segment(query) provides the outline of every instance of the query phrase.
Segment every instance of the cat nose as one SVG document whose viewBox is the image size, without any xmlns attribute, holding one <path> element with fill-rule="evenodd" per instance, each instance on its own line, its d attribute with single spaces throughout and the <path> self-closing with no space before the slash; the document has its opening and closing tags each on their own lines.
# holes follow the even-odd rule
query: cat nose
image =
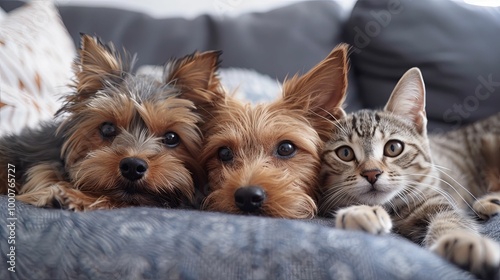
<svg viewBox="0 0 500 280">
<path fill-rule="evenodd" d="M 371 169 L 369 170 L 365 170 L 361 172 L 361 176 L 365 178 L 369 183 L 373 185 L 377 180 L 379 176 L 384 172 L 378 169 Z"/>
<path fill-rule="evenodd" d="M 266 197 L 264 190 L 259 186 L 246 186 L 242 187 L 235 191 L 234 196 L 235 202 L 237 207 L 244 212 L 249 213 L 256 212 L 262 205 Z"/>
</svg>

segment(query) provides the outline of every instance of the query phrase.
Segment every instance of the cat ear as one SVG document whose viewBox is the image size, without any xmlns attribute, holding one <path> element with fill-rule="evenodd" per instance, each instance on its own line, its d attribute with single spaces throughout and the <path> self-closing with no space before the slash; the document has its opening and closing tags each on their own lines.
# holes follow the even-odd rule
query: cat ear
<svg viewBox="0 0 500 280">
<path fill-rule="evenodd" d="M 173 61 L 167 65 L 165 81 L 181 89 L 181 95 L 185 98 L 191 100 L 196 104 L 210 102 L 219 97 L 220 93 L 220 82 L 217 76 L 217 72 L 220 62 L 221 51 L 208 51 L 200 53 L 198 52 Z"/>
<path fill-rule="evenodd" d="M 425 107 L 425 87 L 423 78 L 420 69 L 415 67 L 407 71 L 401 78 L 395 87 L 384 109 L 385 110 L 393 113 L 403 118 L 408 119 L 414 123 L 419 133 L 425 133 L 427 121 Z"/>
<path fill-rule="evenodd" d="M 80 99 L 86 98 L 103 88 L 108 84 L 119 83 L 122 79 L 122 73 L 129 71 L 129 66 L 127 62 L 122 61 L 120 54 L 115 49 L 112 43 L 106 45 L 101 42 L 99 38 L 85 34 L 81 34 L 81 46 L 79 52 L 79 57 L 75 64 L 75 71 L 77 82 L 75 87 Z"/>
<path fill-rule="evenodd" d="M 348 60 L 348 44 L 340 44 L 332 50 L 329 55 L 305 74 L 301 76 L 296 75 L 291 79 L 284 82 L 283 89 L 283 100 L 288 107 L 292 109 L 303 110 L 307 115 L 309 119 L 322 138 L 326 137 L 330 133 L 329 128 L 333 121 L 337 120 L 345 116 L 345 112 L 342 107 L 346 96 L 347 84 Z"/>
</svg>

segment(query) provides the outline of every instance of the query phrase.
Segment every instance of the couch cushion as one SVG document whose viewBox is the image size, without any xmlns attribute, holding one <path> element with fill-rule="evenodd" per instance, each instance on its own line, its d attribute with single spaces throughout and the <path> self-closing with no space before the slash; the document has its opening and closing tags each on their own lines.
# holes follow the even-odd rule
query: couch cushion
<svg viewBox="0 0 500 280">
<path fill-rule="evenodd" d="M 355 6 L 346 27 L 346 41 L 353 45 L 352 63 L 353 69 L 358 79 L 359 93 L 363 99 L 365 106 L 374 108 L 383 106 L 395 85 L 404 72 L 415 65 L 422 70 L 427 90 L 427 113 L 431 132 L 458 127 L 485 117 L 500 111 L 500 7 L 482 7 L 470 5 L 459 1 L 444 0 L 440 1 L 428 0 L 411 1 L 407 0 L 359 0 Z"/>
<path fill-rule="evenodd" d="M 359 232 L 350 232 L 298 221 L 233 215 L 195 211 L 147 208 L 130 208 L 82 213 L 76 213 L 64 210 L 35 208 L 19 202 L 8 204 L 16 198 L 0 195 L 0 218 L 5 223 L 0 230 L 1 260 L 0 279 L 76 279 L 465 279 L 473 279 L 469 274 L 434 254 L 404 239 L 391 236 L 375 236 Z M 10 246 L 7 242 L 9 236 L 14 236 L 15 244 Z M 6 269 L 15 264 L 15 274 Z"/>
</svg>

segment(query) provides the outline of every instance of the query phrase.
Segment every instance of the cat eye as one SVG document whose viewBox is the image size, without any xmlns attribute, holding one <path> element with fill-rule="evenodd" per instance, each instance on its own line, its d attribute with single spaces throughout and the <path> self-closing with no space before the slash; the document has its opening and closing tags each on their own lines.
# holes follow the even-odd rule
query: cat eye
<svg viewBox="0 0 500 280">
<path fill-rule="evenodd" d="M 101 136 L 106 139 L 112 138 L 116 136 L 117 135 L 117 131 L 116 127 L 113 123 L 109 122 L 106 122 L 102 123 L 99 129 Z"/>
<path fill-rule="evenodd" d="M 354 160 L 355 157 L 354 152 L 351 147 L 345 146 L 340 146 L 336 151 L 337 156 L 342 160 L 348 162 Z"/>
<path fill-rule="evenodd" d="M 231 149 L 227 147 L 220 147 L 218 151 L 218 158 L 223 162 L 228 162 L 232 161 L 234 157 L 233 153 Z"/>
<path fill-rule="evenodd" d="M 296 149 L 295 145 L 292 142 L 288 141 L 284 141 L 280 143 L 277 148 L 276 153 L 279 157 L 286 158 L 292 157 L 295 155 Z"/>
<path fill-rule="evenodd" d="M 399 155 L 403 152 L 404 148 L 404 146 L 402 142 L 397 140 L 390 140 L 385 144 L 384 151 L 384 155 L 390 157 L 395 157 Z"/>
<path fill-rule="evenodd" d="M 172 148 L 173 148 L 179 145 L 180 143 L 180 138 L 178 134 L 174 132 L 167 132 L 164 136 L 163 141 L 162 141 L 167 147 Z"/>
</svg>

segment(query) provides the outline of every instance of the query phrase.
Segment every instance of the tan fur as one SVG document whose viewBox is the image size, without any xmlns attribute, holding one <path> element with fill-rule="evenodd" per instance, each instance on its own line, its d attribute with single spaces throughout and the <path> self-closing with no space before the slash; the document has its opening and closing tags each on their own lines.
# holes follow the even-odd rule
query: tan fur
<svg viewBox="0 0 500 280">
<path fill-rule="evenodd" d="M 75 89 L 78 94 L 67 96 L 74 98 L 71 102 L 74 102 L 76 106 L 81 99 L 93 94 L 104 87 L 106 83 L 108 83 L 113 80 L 118 81 L 122 79 L 122 73 L 129 71 L 130 66 L 122 60 L 120 55 L 116 50 L 113 45 L 106 46 L 100 42 L 98 38 L 85 35 L 81 39 L 81 47 L 79 51 L 79 60 L 77 60 L 73 67 L 76 75 L 76 81 Z"/>
<path fill-rule="evenodd" d="M 322 139 L 331 127 L 333 121 L 345 115 L 342 106 L 347 85 L 347 45 L 339 45 L 322 61 L 307 73 L 301 76 L 296 76 L 284 83 L 282 97 L 272 103 L 254 105 L 244 104 L 230 96 L 221 95 L 210 100 L 203 109 L 205 113 L 206 123 L 201 127 L 206 138 L 202 153 L 201 161 L 208 173 L 209 191 L 203 205 L 204 209 L 232 213 L 243 213 L 288 218 L 312 218 L 317 211 L 315 191 L 320 164 L 319 153 L 322 146 Z M 235 202 L 235 193 L 242 188 L 256 185 L 265 192 L 265 200 L 259 208 L 249 213 L 240 209 Z M 297 149 L 291 157 L 281 157 L 276 154 L 279 146 L 282 142 L 292 143 Z M 225 146 L 233 152 L 234 158 L 229 162 L 224 162 L 218 158 L 218 151 Z"/>
<path fill-rule="evenodd" d="M 64 167 L 58 161 L 36 163 L 25 171 L 26 180 L 18 185 L 19 200 L 39 206 L 60 207 L 78 211 L 134 206 L 153 206 L 170 207 L 192 202 L 195 190 L 195 183 L 202 184 L 205 176 L 198 159 L 201 150 L 202 136 L 198 126 L 202 119 L 195 111 L 198 92 L 211 97 L 210 89 L 218 89 L 219 83 L 215 73 L 217 69 L 219 52 L 196 53 L 174 62 L 169 71 L 174 71 L 171 76 L 167 73 L 162 81 L 150 77 L 134 76 L 128 72 L 129 62 L 123 60 L 112 44 L 104 45 L 96 38 L 83 34 L 79 60 L 75 64 L 76 78 L 74 86 L 75 91 L 67 96 L 65 104 L 58 113 L 63 119 L 57 130 L 58 136 L 47 135 L 47 137 L 63 137 L 61 157 L 64 161 Z M 139 179 L 128 179 L 120 170 L 121 163 L 126 157 L 144 161 L 144 172 Z M 167 133 L 175 133 L 181 141 L 172 148 L 162 141 Z M 117 134 L 110 137 L 102 135 L 101 126 L 111 124 Z M 0 162 L 9 162 L 8 158 L 0 158 Z"/>
</svg>

